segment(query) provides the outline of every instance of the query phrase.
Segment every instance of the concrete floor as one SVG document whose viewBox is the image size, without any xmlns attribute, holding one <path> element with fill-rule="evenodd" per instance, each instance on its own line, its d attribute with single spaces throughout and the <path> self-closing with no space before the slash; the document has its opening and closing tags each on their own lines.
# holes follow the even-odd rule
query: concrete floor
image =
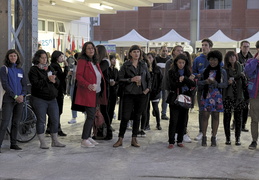
<svg viewBox="0 0 259 180">
<path fill-rule="evenodd" d="M 30 180 L 57 180 L 99 180 L 103 179 L 112 180 L 161 180 L 165 179 L 180 180 L 202 179 L 203 180 L 259 180 L 259 150 L 249 150 L 248 147 L 251 142 L 251 134 L 243 131 L 241 139 L 242 146 L 237 146 L 233 145 L 229 146 L 225 146 L 225 138 L 223 130 L 223 121 L 221 115 L 219 131 L 217 136 L 218 142 L 218 147 L 202 147 L 199 142 L 186 143 L 184 148 L 175 147 L 174 149 L 167 149 L 167 144 L 168 137 L 167 133 L 168 125 L 168 121 L 162 120 L 161 125 L 163 130 L 159 131 L 155 129 L 155 120 L 152 116 L 151 123 L 151 130 L 146 132 L 147 136 L 143 138 L 138 138 L 141 148 L 130 147 L 131 133 L 129 129 L 125 135 L 123 147 L 113 148 L 112 145 L 117 141 L 118 129 L 120 121 L 114 119 L 112 126 L 116 129 L 113 140 L 107 141 L 97 141 L 100 143 L 94 148 L 80 148 L 82 127 L 84 120 L 84 115 L 79 112 L 78 123 L 70 125 L 66 122 L 71 119 L 70 104 L 70 100 L 66 98 L 61 122 L 64 131 L 69 135 L 59 140 L 67 145 L 65 148 L 51 148 L 47 150 L 40 149 L 37 138 L 28 143 L 20 144 L 24 151 L 17 152 L 9 150 L 9 141 L 5 139 L 0 156 L 0 180 Z M 190 113 L 188 129 L 192 140 L 198 134 L 197 108 L 194 113 Z M 232 144 L 234 144 L 234 133 L 232 130 Z M 46 140 L 50 145 L 50 138 L 46 136 Z M 250 117 L 247 124 L 250 131 Z M 207 132 L 210 132 L 210 127 Z"/>
</svg>

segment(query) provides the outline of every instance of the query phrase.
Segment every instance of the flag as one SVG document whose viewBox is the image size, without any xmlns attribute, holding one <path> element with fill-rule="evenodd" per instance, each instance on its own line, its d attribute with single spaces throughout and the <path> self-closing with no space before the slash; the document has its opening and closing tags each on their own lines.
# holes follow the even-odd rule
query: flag
<svg viewBox="0 0 259 180">
<path fill-rule="evenodd" d="M 73 35 L 72 44 L 71 51 L 75 50 L 75 37 Z"/>
<path fill-rule="evenodd" d="M 59 35 L 57 47 L 57 50 L 61 49 L 60 48 L 61 41 L 60 40 L 60 35 Z"/>
<path fill-rule="evenodd" d="M 71 40 L 70 33 L 69 31 L 68 38 L 69 39 L 67 39 L 70 44 Z"/>
<path fill-rule="evenodd" d="M 55 39 L 53 37 L 53 48 L 55 49 L 56 48 L 55 45 Z"/>
</svg>

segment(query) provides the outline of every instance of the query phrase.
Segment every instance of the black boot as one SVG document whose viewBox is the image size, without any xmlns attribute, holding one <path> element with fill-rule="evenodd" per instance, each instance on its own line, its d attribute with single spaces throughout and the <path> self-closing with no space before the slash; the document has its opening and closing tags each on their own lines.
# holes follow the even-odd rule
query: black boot
<svg viewBox="0 0 259 180">
<path fill-rule="evenodd" d="M 61 124 L 59 122 L 58 131 L 58 135 L 61 136 L 67 136 L 67 134 L 63 132 L 61 128 Z"/>
<path fill-rule="evenodd" d="M 226 142 L 225 143 L 226 145 L 230 145 L 231 144 L 230 137 L 230 133 L 231 135 L 230 130 L 230 125 L 231 117 L 231 113 L 224 113 L 223 121 L 225 134 L 226 138 Z"/>
<path fill-rule="evenodd" d="M 206 147 L 207 145 L 207 138 L 208 137 L 204 136 L 202 138 L 202 146 Z"/>
<path fill-rule="evenodd" d="M 67 134 L 65 134 L 61 129 L 59 132 L 58 130 L 58 135 L 61 136 L 67 136 Z"/>
<path fill-rule="evenodd" d="M 230 137 L 226 137 L 226 141 L 225 144 L 227 145 L 231 145 Z"/>
<path fill-rule="evenodd" d="M 216 138 L 217 137 L 213 136 L 211 138 L 211 146 L 213 147 L 217 146 L 216 142 Z"/>
<path fill-rule="evenodd" d="M 236 141 L 236 145 L 241 145 L 240 140 L 241 131 L 242 125 L 242 120 L 241 115 L 243 114 L 239 111 L 234 111 L 235 123 L 235 133 Z"/>
<path fill-rule="evenodd" d="M 240 146 L 241 145 L 240 138 L 241 137 L 236 137 L 236 141 L 235 144 L 236 146 Z"/>
</svg>

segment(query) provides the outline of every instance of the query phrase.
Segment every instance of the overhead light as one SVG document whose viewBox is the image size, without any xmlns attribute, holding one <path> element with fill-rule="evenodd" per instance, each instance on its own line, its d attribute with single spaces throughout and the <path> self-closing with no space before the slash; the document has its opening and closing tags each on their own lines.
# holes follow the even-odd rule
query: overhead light
<svg viewBox="0 0 259 180">
<path fill-rule="evenodd" d="M 111 6 L 103 5 L 101 2 L 100 5 L 102 8 L 111 9 L 113 9 Z"/>
<path fill-rule="evenodd" d="M 86 0 L 62 0 L 62 1 L 71 3 L 78 2 L 84 2 Z"/>
<path fill-rule="evenodd" d="M 53 6 L 57 5 L 56 4 L 56 2 L 51 0 L 50 0 L 50 4 Z"/>
</svg>

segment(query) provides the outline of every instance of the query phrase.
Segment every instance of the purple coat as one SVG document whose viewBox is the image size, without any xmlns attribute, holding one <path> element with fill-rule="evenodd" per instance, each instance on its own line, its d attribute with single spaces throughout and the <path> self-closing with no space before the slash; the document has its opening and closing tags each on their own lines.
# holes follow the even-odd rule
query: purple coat
<svg viewBox="0 0 259 180">
<path fill-rule="evenodd" d="M 250 98 L 256 98 L 258 94 L 259 82 L 259 63 L 258 65 L 259 60 L 254 58 L 247 60 L 245 67 L 245 70 L 244 70 L 248 78 L 248 90 Z"/>
</svg>

